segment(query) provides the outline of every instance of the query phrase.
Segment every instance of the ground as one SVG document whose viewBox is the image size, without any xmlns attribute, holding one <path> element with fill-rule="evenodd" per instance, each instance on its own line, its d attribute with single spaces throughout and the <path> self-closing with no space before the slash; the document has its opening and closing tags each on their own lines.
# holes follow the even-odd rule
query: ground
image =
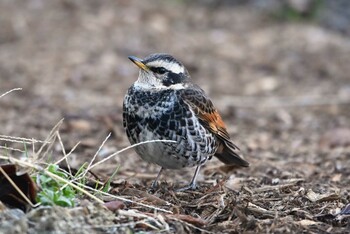
<svg viewBox="0 0 350 234">
<path fill-rule="evenodd" d="M 132 55 L 143 57 L 156 52 L 166 52 L 172 54 L 186 65 L 194 82 L 200 85 L 209 95 L 223 117 L 233 141 L 240 147 L 242 155 L 251 163 L 249 168 L 226 167 L 214 158 L 203 167 L 198 178 L 199 190 L 175 193 L 173 189 L 189 183 L 195 168 L 167 172 L 162 175 L 159 189 L 153 193 L 147 190 L 160 168 L 142 161 L 131 148 L 92 170 L 100 179 L 106 179 L 119 167 L 113 181 L 111 193 L 134 202 L 124 202 L 123 209 L 109 210 L 86 197 L 79 198 L 76 208 L 42 207 L 32 209 L 27 213 L 4 207 L 0 208 L 1 231 L 7 233 L 68 232 L 82 233 L 101 232 L 163 232 L 289 233 L 349 233 L 350 221 L 343 209 L 350 203 L 350 81 L 350 42 L 347 34 L 322 24 L 315 19 L 284 19 L 250 4 L 229 4 L 227 0 L 215 5 L 210 1 L 150 1 L 68 1 L 68 0 L 0 1 L 0 95 L 14 88 L 22 88 L 0 98 L 0 145 L 23 150 L 23 143 L 10 142 L 6 136 L 45 140 L 52 128 L 63 118 L 59 131 L 66 153 L 80 142 L 68 159 L 71 167 L 78 169 L 83 163 L 91 160 L 108 134 L 112 134 L 97 155 L 97 161 L 129 145 L 122 126 L 122 100 L 127 89 L 137 78 L 137 69 L 126 57 Z M 62 147 L 57 141 L 50 151 L 53 158 L 62 156 Z M 18 158 L 24 153 L 6 149 L 6 153 Z"/>
</svg>

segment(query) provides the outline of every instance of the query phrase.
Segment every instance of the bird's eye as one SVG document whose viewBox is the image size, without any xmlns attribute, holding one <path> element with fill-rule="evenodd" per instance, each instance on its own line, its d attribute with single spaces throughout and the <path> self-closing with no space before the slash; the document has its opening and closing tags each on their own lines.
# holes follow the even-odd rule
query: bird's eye
<svg viewBox="0 0 350 234">
<path fill-rule="evenodd" d="M 165 68 L 161 67 L 159 67 L 157 72 L 160 74 L 162 74 L 166 73 L 167 70 Z"/>
<path fill-rule="evenodd" d="M 153 67 L 149 69 L 153 70 L 152 71 L 159 74 L 163 74 L 167 72 L 167 70 L 165 68 L 161 67 Z"/>
</svg>

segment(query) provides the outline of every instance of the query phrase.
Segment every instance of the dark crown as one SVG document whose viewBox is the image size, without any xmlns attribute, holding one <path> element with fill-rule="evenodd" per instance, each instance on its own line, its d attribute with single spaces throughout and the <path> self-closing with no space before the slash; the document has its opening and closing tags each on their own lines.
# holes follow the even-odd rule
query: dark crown
<svg viewBox="0 0 350 234">
<path fill-rule="evenodd" d="M 144 58 L 143 62 L 146 64 L 156 61 L 165 61 L 169 63 L 174 63 L 178 64 L 178 65 L 183 67 L 183 64 L 175 59 L 174 57 L 169 54 L 163 53 L 155 53 L 150 55 L 145 58 Z"/>
</svg>

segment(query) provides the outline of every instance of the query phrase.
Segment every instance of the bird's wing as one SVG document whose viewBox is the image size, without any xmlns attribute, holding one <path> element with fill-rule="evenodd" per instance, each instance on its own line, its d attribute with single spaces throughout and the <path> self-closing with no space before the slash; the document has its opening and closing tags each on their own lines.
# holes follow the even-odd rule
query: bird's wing
<svg viewBox="0 0 350 234">
<path fill-rule="evenodd" d="M 247 166 L 250 164 L 246 161 L 238 154 L 239 148 L 231 141 L 225 125 L 220 115 L 214 106 L 212 102 L 206 95 L 203 90 L 198 87 L 194 85 L 190 88 L 185 89 L 181 90 L 181 95 L 182 99 L 193 111 L 201 123 L 204 127 L 218 138 L 220 142 L 218 151 L 216 155 L 220 160 L 227 164 L 234 164 L 242 166 Z"/>
<path fill-rule="evenodd" d="M 230 137 L 226 129 L 226 127 L 221 117 L 210 99 L 206 95 L 203 90 L 198 87 L 194 86 L 195 87 L 182 90 L 181 96 L 185 103 L 189 105 L 196 115 L 200 121 L 203 126 L 220 139 L 224 141 L 230 141 Z"/>
</svg>

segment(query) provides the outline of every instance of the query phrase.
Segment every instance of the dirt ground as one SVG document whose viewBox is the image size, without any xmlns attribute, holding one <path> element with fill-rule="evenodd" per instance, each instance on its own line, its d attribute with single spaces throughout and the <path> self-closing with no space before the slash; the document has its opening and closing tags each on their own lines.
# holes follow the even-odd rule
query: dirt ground
<svg viewBox="0 0 350 234">
<path fill-rule="evenodd" d="M 129 145 L 122 127 L 122 100 L 127 89 L 137 78 L 137 69 L 126 57 L 132 55 L 143 57 L 156 52 L 166 52 L 172 54 L 186 65 L 194 82 L 200 85 L 210 96 L 222 115 L 232 137 L 251 166 L 247 168 L 229 168 L 214 159 L 203 166 L 198 179 L 200 188 L 195 191 L 174 193 L 174 189 L 189 183 L 195 168 L 164 172 L 159 190 L 149 194 L 148 189 L 159 168 L 142 161 L 133 150 L 125 151 L 92 171 L 101 178 L 109 178 L 119 165 L 111 193 L 139 203 L 125 202 L 123 210 L 111 211 L 87 198 L 80 199 L 76 208 L 40 207 L 24 213 L 16 209 L 0 208 L 1 233 L 113 233 L 117 232 L 134 233 L 157 232 L 184 233 L 350 233 L 350 211 L 344 208 L 350 203 L 350 41 L 348 35 L 324 26 L 315 20 L 283 20 L 249 4 L 230 4 L 225 1 L 221 4 L 215 4 L 211 1 L 133 1 L 61 0 L 55 1 L 33 0 L 2 0 L 0 4 L 0 95 L 14 88 L 23 88 L 0 98 L 0 145 L 23 150 L 23 144 L 4 141 L 3 135 L 44 140 L 57 122 L 64 118 L 60 133 L 67 153 L 79 142 L 69 159 L 71 167 L 76 168 L 91 160 L 108 134 L 113 133 L 98 154 L 98 160 Z M 62 147 L 57 142 L 52 150 L 52 157 L 62 157 Z M 143 206 L 138 203 L 146 204 L 172 212 L 168 213 Z M 24 154 L 14 150 L 9 153 L 17 158 Z"/>
</svg>

